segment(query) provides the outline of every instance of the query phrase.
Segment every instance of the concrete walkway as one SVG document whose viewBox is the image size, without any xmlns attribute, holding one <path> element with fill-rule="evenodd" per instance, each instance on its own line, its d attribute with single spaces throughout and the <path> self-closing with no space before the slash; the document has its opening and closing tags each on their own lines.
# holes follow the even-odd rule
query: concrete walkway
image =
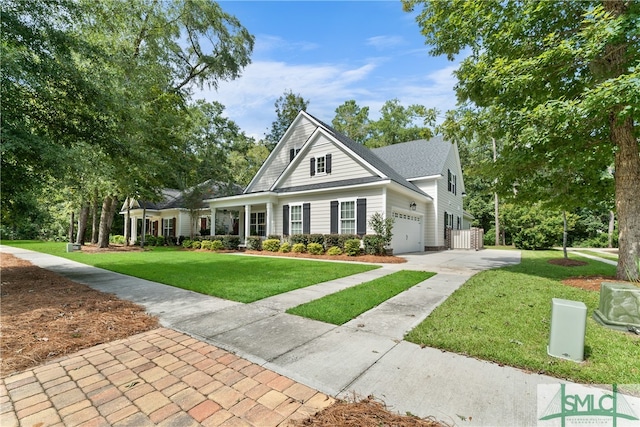
<svg viewBox="0 0 640 427">
<path fill-rule="evenodd" d="M 8 252 L 104 292 L 110 292 L 145 306 L 150 313 L 158 316 L 163 326 L 183 332 L 208 344 L 231 352 L 250 362 L 331 396 L 373 395 L 385 401 L 390 408 L 401 413 L 408 412 L 423 417 L 432 415 L 451 424 L 503 426 L 527 426 L 536 424 L 537 384 L 559 384 L 556 379 L 412 344 L 402 340 L 404 334 L 418 324 L 438 305 L 477 271 L 519 262 L 519 252 L 494 250 L 472 251 L 450 251 L 428 254 L 409 254 L 407 264 L 386 265 L 382 268 L 279 295 L 249 304 L 231 302 L 83 265 L 61 258 L 3 246 L 0 250 Z M 436 276 L 419 284 L 342 326 L 335 326 L 286 314 L 286 309 L 353 285 L 370 280 L 400 269 L 414 269 L 439 272 Z"/>
</svg>

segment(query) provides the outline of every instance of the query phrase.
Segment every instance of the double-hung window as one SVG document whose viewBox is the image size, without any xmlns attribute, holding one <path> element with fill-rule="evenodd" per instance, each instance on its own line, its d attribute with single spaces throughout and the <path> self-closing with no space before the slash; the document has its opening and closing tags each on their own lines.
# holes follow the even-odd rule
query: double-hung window
<svg viewBox="0 0 640 427">
<path fill-rule="evenodd" d="M 174 236 L 174 232 L 173 230 L 174 224 L 174 220 L 171 218 L 163 218 L 162 220 L 162 224 L 163 228 L 162 235 L 168 237 L 170 236 Z"/>
<path fill-rule="evenodd" d="M 290 234 L 303 234 L 303 222 L 302 205 L 291 205 L 290 208 Z"/>
<path fill-rule="evenodd" d="M 316 160 L 316 173 L 318 174 L 322 174 L 326 173 L 326 168 L 325 170 L 326 162 L 325 164 L 326 158 L 327 157 L 323 156 L 321 157 L 317 157 Z"/>
<path fill-rule="evenodd" d="M 340 202 L 339 219 L 340 228 L 339 233 L 342 234 L 356 234 L 356 217 L 355 200 L 350 201 L 344 201 Z"/>
<path fill-rule="evenodd" d="M 250 220 L 250 234 L 253 236 L 266 236 L 266 225 L 265 227 L 266 222 L 265 220 L 266 216 L 266 212 L 252 212 Z"/>
</svg>

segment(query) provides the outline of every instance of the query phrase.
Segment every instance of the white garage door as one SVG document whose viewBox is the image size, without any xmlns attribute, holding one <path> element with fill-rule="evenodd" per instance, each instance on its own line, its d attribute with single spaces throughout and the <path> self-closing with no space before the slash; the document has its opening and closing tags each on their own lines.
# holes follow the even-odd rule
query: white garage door
<svg viewBox="0 0 640 427">
<path fill-rule="evenodd" d="M 394 219 L 393 234 L 391 245 L 395 254 L 424 251 L 422 231 L 422 216 L 414 214 L 407 214 L 393 211 L 392 215 Z"/>
</svg>

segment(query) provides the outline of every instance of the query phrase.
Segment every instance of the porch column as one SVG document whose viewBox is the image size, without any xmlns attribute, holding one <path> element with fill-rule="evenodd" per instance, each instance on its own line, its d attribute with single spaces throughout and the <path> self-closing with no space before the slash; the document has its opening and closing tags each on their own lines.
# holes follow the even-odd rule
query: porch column
<svg viewBox="0 0 640 427">
<path fill-rule="evenodd" d="M 214 207 L 212 208 L 211 209 L 211 219 L 210 234 L 211 236 L 215 235 L 216 221 L 216 213 L 217 209 Z"/>
<path fill-rule="evenodd" d="M 273 227 L 274 223 L 273 218 L 273 203 L 269 202 L 267 203 L 266 204 L 266 236 L 264 237 L 267 237 L 272 234 L 273 234 Z"/>
<path fill-rule="evenodd" d="M 244 219 L 245 219 L 244 226 L 245 236 L 244 234 L 245 245 L 246 245 L 248 237 L 250 236 L 250 229 L 251 209 L 251 205 L 245 205 L 244 208 L 245 212 Z"/>
<path fill-rule="evenodd" d="M 131 233 L 130 240 L 131 244 L 135 244 L 137 240 L 137 217 L 135 216 L 131 216 L 130 219 L 131 223 L 130 230 L 130 235 Z"/>
</svg>

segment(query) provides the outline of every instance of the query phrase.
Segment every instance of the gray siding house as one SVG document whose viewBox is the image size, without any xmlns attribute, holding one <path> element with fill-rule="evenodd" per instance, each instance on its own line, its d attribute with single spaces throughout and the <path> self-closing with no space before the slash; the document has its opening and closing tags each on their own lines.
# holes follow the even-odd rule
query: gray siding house
<svg viewBox="0 0 640 427">
<path fill-rule="evenodd" d="M 471 218 L 462 209 L 462 200 L 465 192 L 457 145 L 437 137 L 430 140 L 417 140 L 371 150 L 357 143 L 306 112 L 301 111 L 242 194 L 221 197 L 215 196 L 205 201 L 209 208 L 209 217 L 216 218 L 219 212 L 238 212 L 239 233 L 244 239 L 248 236 L 288 235 L 302 233 L 373 234 L 368 224 L 371 215 L 378 213 L 395 219 L 391 246 L 395 254 L 445 249 L 445 228 L 468 228 Z"/>
</svg>

